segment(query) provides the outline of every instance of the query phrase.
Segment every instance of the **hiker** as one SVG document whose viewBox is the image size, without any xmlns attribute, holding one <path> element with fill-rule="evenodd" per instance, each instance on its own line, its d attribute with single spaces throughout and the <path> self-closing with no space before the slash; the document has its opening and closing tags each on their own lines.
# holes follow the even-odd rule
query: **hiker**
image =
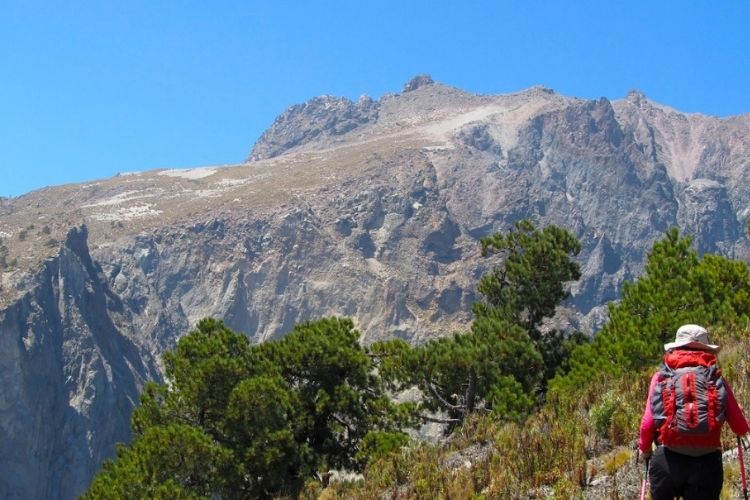
<svg viewBox="0 0 750 500">
<path fill-rule="evenodd" d="M 728 423 L 732 431 L 739 436 L 746 434 L 750 427 L 729 386 L 721 375 L 717 365 L 716 354 L 721 346 L 709 344 L 707 329 L 697 325 L 683 325 L 677 330 L 675 341 L 664 345 L 666 353 L 661 369 L 652 377 L 640 429 L 639 448 L 645 459 L 650 460 L 648 471 L 651 495 L 654 500 L 670 500 L 681 497 L 685 500 L 704 500 L 719 499 L 723 482 L 723 471 L 721 445 L 721 429 L 724 422 Z M 656 450 L 652 452 L 652 442 L 657 444 Z"/>
</svg>

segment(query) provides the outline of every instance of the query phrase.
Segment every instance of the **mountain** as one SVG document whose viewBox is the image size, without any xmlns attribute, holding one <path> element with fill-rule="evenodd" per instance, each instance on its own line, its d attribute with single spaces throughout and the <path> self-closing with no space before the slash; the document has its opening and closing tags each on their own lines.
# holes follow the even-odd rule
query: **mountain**
<svg viewBox="0 0 750 500">
<path fill-rule="evenodd" d="M 567 228 L 582 240 L 582 279 L 573 285 L 571 299 L 553 320 L 554 325 L 594 333 L 606 318 L 606 303 L 619 297 L 623 282 L 639 275 L 651 244 L 673 225 L 693 236 L 699 252 L 714 252 L 744 260 L 750 259 L 745 223 L 750 215 L 750 115 L 723 118 L 681 113 L 633 91 L 621 100 L 586 100 L 563 96 L 541 86 L 507 95 L 476 95 L 417 76 L 399 93 L 356 101 L 323 95 L 284 111 L 254 145 L 245 164 L 124 174 L 109 179 L 43 189 L 17 198 L 0 199 L 0 445 L 0 498 L 71 498 L 85 489 L 103 459 L 113 455 L 115 442 L 129 440 L 129 414 L 145 381 L 161 377 L 160 355 L 201 318 L 214 315 L 258 342 L 284 335 L 297 322 L 334 314 L 354 317 L 366 342 L 396 336 L 417 344 L 468 327 L 478 277 L 494 263 L 479 256 L 478 239 L 524 218 Z"/>
</svg>

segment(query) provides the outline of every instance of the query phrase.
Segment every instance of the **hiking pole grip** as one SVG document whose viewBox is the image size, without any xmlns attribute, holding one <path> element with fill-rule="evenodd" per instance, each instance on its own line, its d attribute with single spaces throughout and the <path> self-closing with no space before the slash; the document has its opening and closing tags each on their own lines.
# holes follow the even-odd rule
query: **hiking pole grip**
<svg viewBox="0 0 750 500">
<path fill-rule="evenodd" d="M 744 457 L 743 444 L 740 436 L 737 436 L 738 450 L 738 459 L 740 466 L 741 477 L 744 500 L 748 500 L 748 494 L 746 473 L 744 461 Z"/>
<path fill-rule="evenodd" d="M 646 500 L 647 489 L 648 481 L 648 473 L 649 467 L 650 457 L 645 459 L 645 473 L 644 478 L 642 482 L 640 496 L 640 500 Z"/>
</svg>

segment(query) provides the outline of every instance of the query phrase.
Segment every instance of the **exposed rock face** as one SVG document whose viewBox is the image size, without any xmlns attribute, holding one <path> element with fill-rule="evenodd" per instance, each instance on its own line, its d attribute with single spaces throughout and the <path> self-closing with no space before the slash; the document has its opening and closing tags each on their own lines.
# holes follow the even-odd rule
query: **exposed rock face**
<svg viewBox="0 0 750 500">
<path fill-rule="evenodd" d="M 258 141 L 248 163 L 234 167 L 159 171 L 123 176 L 82 185 L 45 189 L 19 198 L 0 200 L 0 435 L 0 498 L 72 498 L 83 490 L 104 457 L 111 456 L 114 442 L 128 440 L 128 416 L 145 380 L 160 378 L 159 356 L 202 317 L 214 315 L 258 342 L 285 334 L 297 322 L 334 314 L 354 317 L 367 342 L 395 336 L 417 343 L 467 327 L 478 278 L 492 262 L 479 258 L 478 239 L 528 216 L 540 225 L 554 223 L 569 229 L 582 240 L 582 277 L 555 323 L 594 332 L 606 318 L 606 303 L 619 297 L 623 282 L 638 276 L 652 243 L 674 224 L 693 236 L 698 249 L 748 259 L 744 225 L 750 213 L 750 117 L 722 119 L 684 114 L 654 103 L 635 91 L 619 102 L 574 100 L 541 87 L 503 96 L 477 96 L 420 77 L 407 84 L 402 93 L 357 102 L 325 96 L 288 109 Z"/>
<path fill-rule="evenodd" d="M 678 196 L 679 207 L 677 219 L 679 227 L 692 227 L 698 252 L 727 254 L 732 256 L 734 243 L 742 236 L 741 231 L 742 226 L 739 222 L 733 208 L 731 200 L 726 186 L 716 181 L 708 179 L 695 179 L 682 186 Z"/>
<path fill-rule="evenodd" d="M 72 230 L 56 258 L 46 260 L 36 277 L 37 285 L 4 311 L 0 317 L 0 384 L 4 388 L 0 393 L 0 490 L 3 498 L 51 498 L 68 497 L 83 490 L 103 459 L 112 456 L 115 442 L 127 440 L 129 435 L 129 416 L 144 381 L 159 376 L 151 353 L 140 349 L 129 337 L 137 333 L 123 328 L 130 320 L 120 298 L 113 293 L 97 265 L 92 261 L 87 248 L 87 235 L 84 229 Z"/>
<path fill-rule="evenodd" d="M 424 86 L 433 84 L 434 82 L 430 76 L 425 74 L 426 75 L 419 75 L 413 78 L 408 82 L 404 85 L 403 92 L 409 92 L 417 89 Z"/>
<path fill-rule="evenodd" d="M 286 151 L 313 141 L 325 141 L 340 136 L 376 119 L 378 114 L 378 104 L 364 95 L 356 104 L 345 98 L 322 96 L 313 99 L 304 104 L 293 106 L 277 118 L 270 129 L 265 132 L 250 154 L 249 161 L 255 161 L 274 157 Z"/>
</svg>

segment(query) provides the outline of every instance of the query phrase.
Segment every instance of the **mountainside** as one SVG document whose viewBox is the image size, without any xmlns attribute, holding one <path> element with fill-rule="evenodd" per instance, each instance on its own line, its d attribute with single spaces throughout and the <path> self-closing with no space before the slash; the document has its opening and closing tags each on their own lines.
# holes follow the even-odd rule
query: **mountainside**
<svg viewBox="0 0 750 500">
<path fill-rule="evenodd" d="M 144 381 L 160 378 L 159 356 L 202 317 L 214 315 L 258 342 L 284 334 L 297 322 L 334 314 L 354 317 L 367 342 L 394 336 L 416 343 L 467 327 L 478 278 L 491 263 L 479 257 L 478 239 L 528 216 L 540 225 L 554 222 L 581 238 L 582 279 L 574 285 L 569 307 L 560 310 L 555 323 L 594 332 L 606 316 L 606 303 L 619 297 L 622 283 L 638 275 L 653 241 L 675 224 L 694 237 L 697 249 L 747 260 L 750 256 L 745 224 L 750 214 L 750 115 L 722 119 L 696 114 L 685 114 L 651 101 L 635 91 L 619 101 L 574 99 L 539 87 L 509 95 L 477 96 L 422 77 L 410 81 L 401 93 L 357 102 L 325 95 L 289 109 L 258 139 L 245 164 L 127 174 L 86 184 L 49 188 L 0 202 L 0 383 L 0 498 L 71 498 L 84 489 L 103 458 L 113 455 L 114 442 L 128 439 L 128 417 Z"/>
</svg>

